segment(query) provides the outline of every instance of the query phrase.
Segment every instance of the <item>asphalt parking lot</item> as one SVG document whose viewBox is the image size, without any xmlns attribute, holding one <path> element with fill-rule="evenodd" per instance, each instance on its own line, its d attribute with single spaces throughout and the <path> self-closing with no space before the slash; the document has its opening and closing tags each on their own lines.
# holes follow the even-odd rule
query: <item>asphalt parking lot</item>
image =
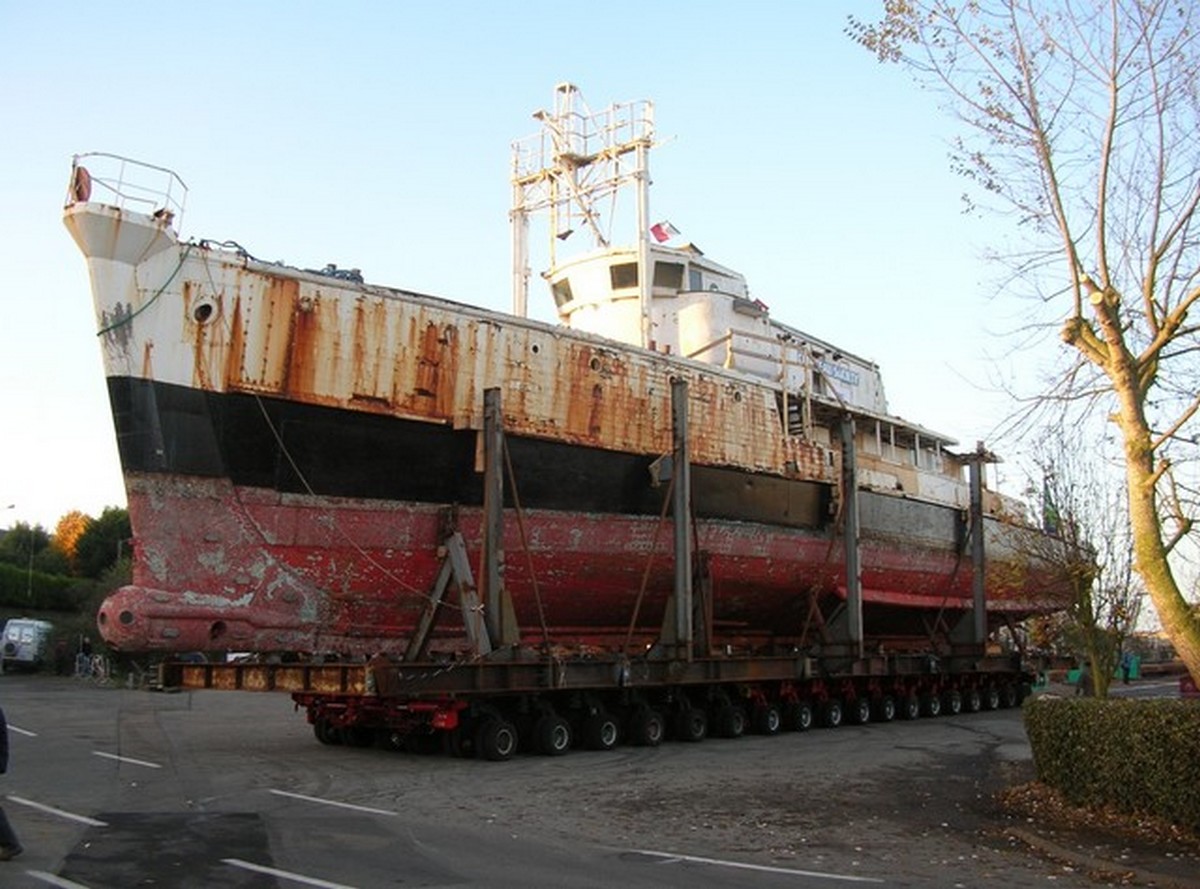
<svg viewBox="0 0 1200 889">
<path fill-rule="evenodd" d="M 286 694 L 203 691 L 167 694 L 108 687 L 53 676 L 0 676 L 0 699 L 11 725 L 12 767 L 0 781 L 3 803 L 27 850 L 20 858 L 0 865 L 0 886 L 23 887 L 246 886 L 388 887 L 392 886 L 733 887 L 872 885 L 891 886 L 1092 886 L 1086 875 L 1037 855 L 998 827 L 993 790 L 1031 776 L 1030 753 L 1017 709 L 789 734 L 546 757 L 528 755 L 503 763 L 319 745 Z"/>
</svg>

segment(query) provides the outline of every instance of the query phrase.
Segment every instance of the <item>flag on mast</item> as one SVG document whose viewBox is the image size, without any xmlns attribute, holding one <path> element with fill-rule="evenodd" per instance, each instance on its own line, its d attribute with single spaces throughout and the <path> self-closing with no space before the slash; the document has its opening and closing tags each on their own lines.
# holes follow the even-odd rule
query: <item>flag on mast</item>
<svg viewBox="0 0 1200 889">
<path fill-rule="evenodd" d="M 662 243 L 682 234 L 669 221 L 663 220 L 651 226 L 650 233 L 658 243 Z"/>
</svg>

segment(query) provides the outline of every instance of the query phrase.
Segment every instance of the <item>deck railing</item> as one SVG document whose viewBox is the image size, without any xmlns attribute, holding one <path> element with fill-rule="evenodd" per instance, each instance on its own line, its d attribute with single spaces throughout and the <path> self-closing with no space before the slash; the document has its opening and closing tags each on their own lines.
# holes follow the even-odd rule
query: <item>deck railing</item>
<svg viewBox="0 0 1200 889">
<path fill-rule="evenodd" d="M 166 218 L 178 227 L 185 207 L 187 188 L 179 176 L 171 170 L 110 153 L 92 152 L 74 156 L 65 205 L 94 201 L 122 209 L 126 209 Z"/>
</svg>

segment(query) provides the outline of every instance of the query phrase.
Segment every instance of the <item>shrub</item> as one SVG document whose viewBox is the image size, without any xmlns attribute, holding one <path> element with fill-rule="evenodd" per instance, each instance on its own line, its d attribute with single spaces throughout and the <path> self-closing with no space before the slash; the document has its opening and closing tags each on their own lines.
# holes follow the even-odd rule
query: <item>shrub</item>
<svg viewBox="0 0 1200 889">
<path fill-rule="evenodd" d="M 11 565 L 0 563 L 0 606 L 20 609 L 62 611 L 75 611 L 78 607 L 78 597 L 79 582 L 72 578 L 60 575 L 44 574 L 38 571 L 23 570 Z"/>
<path fill-rule="evenodd" d="M 1061 792 L 1072 803 L 1083 806 L 1111 806 L 1131 814 L 1143 813 L 1159 816 L 1195 830 L 1200 829 L 1200 704 L 1180 700 L 1064 699 L 1045 697 L 1027 702 L 1024 712 L 1025 725 L 1031 743 L 1038 779 Z"/>
</svg>

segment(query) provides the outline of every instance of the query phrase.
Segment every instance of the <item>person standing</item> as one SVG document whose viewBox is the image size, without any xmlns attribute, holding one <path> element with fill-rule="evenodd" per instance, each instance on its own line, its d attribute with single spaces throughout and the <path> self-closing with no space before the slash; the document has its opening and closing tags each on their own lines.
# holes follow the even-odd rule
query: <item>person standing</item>
<svg viewBox="0 0 1200 889">
<path fill-rule="evenodd" d="M 2 807 L 0 807 L 0 861 L 8 861 L 19 855 L 23 850 L 15 833 L 12 828 Z M 6 719 L 2 708 L 0 708 L 0 774 L 6 773 L 8 764 L 8 731 Z"/>
</svg>

